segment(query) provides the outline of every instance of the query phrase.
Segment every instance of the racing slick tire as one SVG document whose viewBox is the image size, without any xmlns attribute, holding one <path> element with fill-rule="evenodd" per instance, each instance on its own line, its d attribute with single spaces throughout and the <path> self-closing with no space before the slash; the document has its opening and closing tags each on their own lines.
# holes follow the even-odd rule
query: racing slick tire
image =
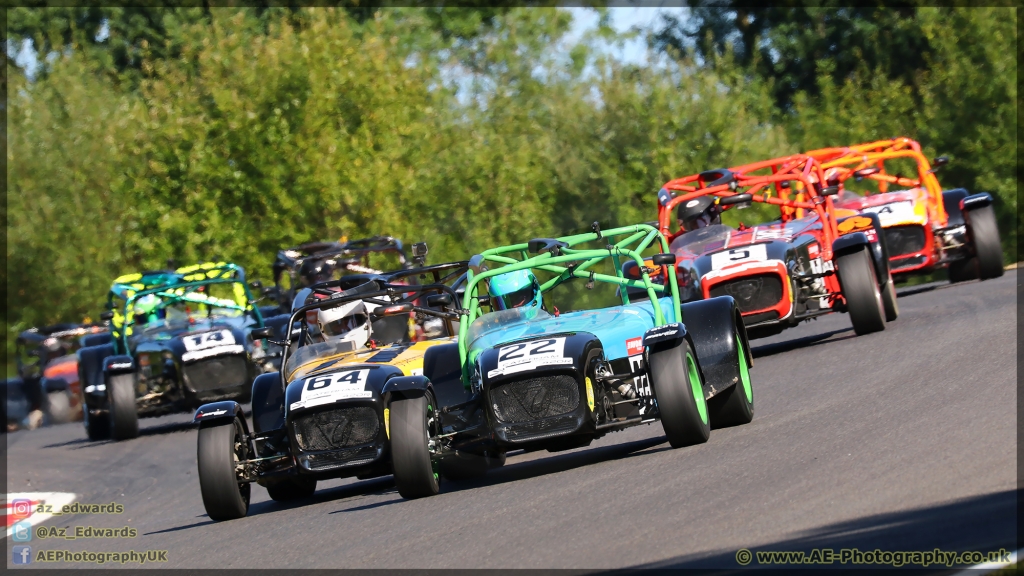
<svg viewBox="0 0 1024 576">
<path fill-rule="evenodd" d="M 995 214 L 993 206 L 990 205 L 970 211 L 969 218 L 970 222 L 968 226 L 978 264 L 979 279 L 983 280 L 1001 277 L 1004 273 L 1000 240 Z"/>
<path fill-rule="evenodd" d="M 133 373 L 111 376 L 107 384 L 107 392 L 109 400 L 109 416 L 111 436 L 116 441 L 131 439 L 138 437 L 139 431 L 138 417 L 134 387 L 136 377 Z"/>
<path fill-rule="evenodd" d="M 411 398 L 397 398 L 390 402 L 390 435 L 395 484 L 402 498 L 410 499 L 435 495 L 439 492 L 439 474 L 432 461 L 428 444 L 430 437 L 430 426 L 437 426 L 433 412 L 434 408 L 431 396 L 428 392 L 422 396 Z"/>
<path fill-rule="evenodd" d="M 669 442 L 674 449 L 707 442 L 710 434 L 709 417 L 701 379 L 691 346 L 687 340 L 665 347 L 659 347 L 649 353 L 651 384 L 656 398 L 662 424 Z"/>
<path fill-rule="evenodd" d="M 947 269 L 948 278 L 950 283 L 956 283 L 979 279 L 977 257 L 971 257 L 964 259 L 950 262 Z"/>
<path fill-rule="evenodd" d="M 98 441 L 110 439 L 110 426 L 109 415 L 106 410 L 94 415 L 90 415 L 90 407 L 86 397 L 90 388 L 100 383 L 102 376 L 102 362 L 111 349 L 96 348 L 80 350 L 78 354 L 79 361 L 78 368 L 83 416 L 83 422 L 89 441 Z"/>
<path fill-rule="evenodd" d="M 47 393 L 47 402 L 48 406 L 47 411 L 49 418 L 51 424 L 63 424 L 71 421 L 71 407 L 69 398 L 67 392 L 59 390 Z"/>
<path fill-rule="evenodd" d="M 708 400 L 707 404 L 711 427 L 715 429 L 751 423 L 754 414 L 753 395 L 746 355 L 741 336 L 737 331 L 733 337 L 737 344 L 738 363 L 740 371 L 740 381 L 730 388 Z"/>
<path fill-rule="evenodd" d="M 315 493 L 317 482 L 316 478 L 310 478 L 301 477 L 297 478 L 290 478 L 270 483 L 266 486 L 269 496 L 275 501 L 281 502 L 309 498 Z"/>
<path fill-rule="evenodd" d="M 251 491 L 251 485 L 247 482 L 240 482 L 235 471 L 235 462 L 240 459 L 248 459 L 248 445 L 243 441 L 244 429 L 239 419 L 235 418 L 232 422 L 218 421 L 200 425 L 197 454 L 199 479 L 203 503 L 210 520 L 221 521 L 240 518 L 246 515 L 249 507 Z"/>
<path fill-rule="evenodd" d="M 859 250 L 841 255 L 836 258 L 836 265 L 843 297 L 846 301 L 854 330 L 857 335 L 864 335 L 885 330 L 885 313 L 881 295 L 872 260 L 867 248 Z"/>
<path fill-rule="evenodd" d="M 885 318 L 886 323 L 894 321 L 898 318 L 899 313 L 895 283 L 890 275 L 885 288 L 881 291 L 881 295 Z"/>
</svg>

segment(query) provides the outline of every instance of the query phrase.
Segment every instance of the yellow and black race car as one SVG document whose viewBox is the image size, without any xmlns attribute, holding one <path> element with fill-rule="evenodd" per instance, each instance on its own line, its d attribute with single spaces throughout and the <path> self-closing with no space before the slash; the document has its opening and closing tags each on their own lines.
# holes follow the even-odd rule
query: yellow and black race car
<svg viewBox="0 0 1024 576">
<path fill-rule="evenodd" d="M 261 375 L 253 382 L 251 434 L 240 405 L 232 400 L 200 406 L 193 421 L 199 423 L 198 466 L 203 503 L 211 519 L 220 521 L 246 516 L 252 481 L 266 487 L 273 500 L 289 500 L 313 495 L 318 480 L 354 476 L 361 478 L 403 473 L 402 467 L 417 467 L 413 474 L 436 487 L 442 464 L 438 458 L 424 457 L 422 447 L 404 446 L 403 440 L 416 435 L 402 433 L 407 427 L 431 428 L 434 436 L 442 433 L 439 406 L 457 405 L 469 398 L 462 384 L 457 341 L 457 292 L 465 280 L 469 262 L 457 262 L 358 278 L 349 277 L 313 285 L 308 296 L 292 310 L 287 326 L 298 326 L 277 344 L 283 349 L 282 372 Z M 411 325 L 429 318 L 443 324 L 436 338 L 424 339 L 414 330 L 393 332 L 391 338 L 381 338 L 373 327 L 388 319 L 402 319 Z M 416 419 L 407 414 L 405 399 L 427 400 L 429 416 Z M 271 339 L 270 328 L 254 332 L 254 337 Z M 486 466 L 501 465 L 503 458 L 485 461 Z M 459 474 L 457 463 L 448 465 L 451 474 Z M 416 458 L 393 457 L 406 452 Z"/>
</svg>

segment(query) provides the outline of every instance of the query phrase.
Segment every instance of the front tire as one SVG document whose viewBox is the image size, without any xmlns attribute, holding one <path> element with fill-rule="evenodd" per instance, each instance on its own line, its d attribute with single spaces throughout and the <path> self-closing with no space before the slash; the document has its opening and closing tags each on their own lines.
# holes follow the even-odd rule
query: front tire
<svg viewBox="0 0 1024 576">
<path fill-rule="evenodd" d="M 432 399 L 428 394 L 419 397 L 394 399 L 390 404 L 390 426 L 391 446 L 395 481 L 399 494 L 404 498 L 410 499 L 436 495 L 439 491 L 439 474 L 432 461 L 429 449 L 430 433 L 435 424 Z"/>
<path fill-rule="evenodd" d="M 744 345 L 740 334 L 736 331 L 733 336 L 737 344 L 737 350 L 738 364 L 740 373 L 739 380 L 735 385 L 723 392 L 711 398 L 708 402 L 708 409 L 712 428 L 721 428 L 745 424 L 752 421 L 754 413 L 753 397 L 752 388 Z"/>
<path fill-rule="evenodd" d="M 837 274 L 854 330 L 857 335 L 864 335 L 885 330 L 885 313 L 876 275 L 870 253 L 865 248 L 854 252 L 841 255 L 836 260 Z"/>
<path fill-rule="evenodd" d="M 983 280 L 1001 277 L 1004 273 L 1000 240 L 995 214 L 993 206 L 990 205 L 970 211 L 969 216 L 969 228 L 977 260 L 979 277 Z"/>
<path fill-rule="evenodd" d="M 674 449 L 707 442 L 710 434 L 709 418 L 701 379 L 692 350 L 687 340 L 681 343 L 651 351 L 649 355 L 651 385 L 654 391 L 663 427 L 670 444 Z"/>
<path fill-rule="evenodd" d="M 63 424 L 71 421 L 71 408 L 69 396 L 65 391 L 55 391 L 48 393 L 47 398 L 49 419 L 51 424 Z"/>
<path fill-rule="evenodd" d="M 247 482 L 241 482 L 236 473 L 236 466 L 239 461 L 248 459 L 248 446 L 244 439 L 244 428 L 237 416 L 230 424 L 220 423 L 200 427 L 197 454 L 200 486 L 204 506 L 211 520 L 222 521 L 244 517 L 248 511 L 252 486 Z"/>
<path fill-rule="evenodd" d="M 881 292 L 882 301 L 885 319 L 886 323 L 894 321 L 898 318 L 899 313 L 895 283 L 890 275 L 885 287 Z"/>
<path fill-rule="evenodd" d="M 109 414 L 111 437 L 118 441 L 136 438 L 139 434 L 138 417 L 134 387 L 135 375 L 131 373 L 112 376 L 107 384 L 107 392 L 109 400 Z"/>
</svg>

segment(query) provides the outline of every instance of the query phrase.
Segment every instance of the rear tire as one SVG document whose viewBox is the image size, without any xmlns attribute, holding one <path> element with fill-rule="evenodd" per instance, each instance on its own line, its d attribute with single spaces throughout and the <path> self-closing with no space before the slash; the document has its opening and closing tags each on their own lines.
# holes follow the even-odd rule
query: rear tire
<svg viewBox="0 0 1024 576">
<path fill-rule="evenodd" d="M 650 352 L 649 356 L 651 384 L 653 388 L 663 427 L 670 444 L 674 449 L 707 442 L 710 434 L 709 418 L 701 379 L 692 350 L 688 341 L 684 341 L 667 348 L 661 348 Z"/>
<path fill-rule="evenodd" d="M 139 434 L 138 417 L 134 387 L 136 375 L 132 374 L 122 374 L 110 377 L 106 389 L 109 401 L 111 438 L 118 441 L 136 438 Z"/>
<path fill-rule="evenodd" d="M 836 260 L 836 265 L 843 296 L 856 334 L 864 335 L 885 330 L 885 313 L 871 256 L 867 249 L 861 249 L 854 252 L 841 255 Z"/>
<path fill-rule="evenodd" d="M 236 463 L 241 459 L 248 459 L 248 446 L 243 440 L 244 428 L 237 417 L 230 423 L 220 423 L 208 426 L 201 426 L 199 432 L 197 457 L 200 486 L 204 506 L 211 520 L 222 521 L 244 517 L 248 511 L 252 486 L 247 482 L 240 482 L 235 471 Z"/>
<path fill-rule="evenodd" d="M 270 483 L 266 486 L 268 493 L 272 500 L 282 502 L 303 499 L 312 497 L 316 490 L 317 480 L 313 478 L 297 477 L 299 478 L 291 478 Z"/>
<path fill-rule="evenodd" d="M 410 499 L 435 495 L 439 492 L 439 474 L 432 461 L 428 446 L 430 431 L 436 425 L 434 417 L 432 400 L 428 394 L 414 398 L 402 398 L 393 400 L 390 404 L 390 425 L 391 447 L 395 481 L 399 494 L 404 498 Z"/>
<path fill-rule="evenodd" d="M 67 392 L 63 391 L 56 391 L 48 393 L 47 398 L 49 419 L 52 424 L 63 424 L 71 421 L 71 407 L 69 398 Z"/>
<path fill-rule="evenodd" d="M 1001 277 L 1004 273 L 1000 240 L 995 213 L 992 205 L 969 211 L 969 229 L 978 263 L 979 278 L 983 280 Z"/>
<path fill-rule="evenodd" d="M 885 288 L 881 292 L 882 301 L 886 323 L 894 321 L 898 318 L 899 313 L 895 283 L 890 275 Z"/>
<path fill-rule="evenodd" d="M 711 426 L 714 429 L 746 424 L 752 421 L 754 413 L 753 396 L 745 349 L 739 332 L 733 334 L 737 344 L 738 363 L 740 370 L 740 379 L 734 386 L 711 398 L 708 402 L 708 408 Z"/>
</svg>

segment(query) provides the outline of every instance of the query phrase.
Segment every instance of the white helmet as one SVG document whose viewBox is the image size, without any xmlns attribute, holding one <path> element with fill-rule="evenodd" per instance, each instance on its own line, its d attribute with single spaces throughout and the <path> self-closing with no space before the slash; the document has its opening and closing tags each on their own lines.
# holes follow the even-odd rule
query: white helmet
<svg viewBox="0 0 1024 576">
<path fill-rule="evenodd" d="M 307 323 L 311 328 L 314 323 L 318 328 L 321 338 L 325 341 L 351 341 L 356 349 L 364 347 L 371 337 L 371 329 L 369 315 L 376 305 L 367 306 L 363 301 L 354 301 L 342 305 L 324 309 L 311 310 L 307 311 Z"/>
</svg>

